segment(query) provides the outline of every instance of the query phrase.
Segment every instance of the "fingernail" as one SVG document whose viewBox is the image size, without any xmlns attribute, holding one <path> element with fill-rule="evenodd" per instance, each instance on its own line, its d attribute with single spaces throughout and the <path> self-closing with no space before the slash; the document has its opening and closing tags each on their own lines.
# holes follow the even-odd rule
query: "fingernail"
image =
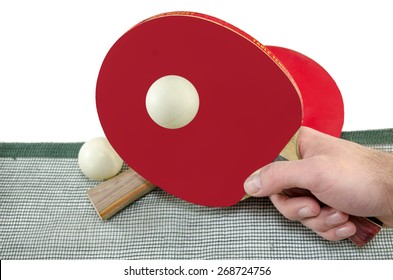
<svg viewBox="0 0 393 280">
<path fill-rule="evenodd" d="M 315 216 L 315 214 L 309 209 L 311 208 L 305 207 L 303 208 L 302 208 L 298 211 L 298 215 L 302 218 L 306 218 Z"/>
<path fill-rule="evenodd" d="M 251 195 L 255 194 L 261 190 L 262 186 L 261 187 L 261 182 L 259 177 L 258 174 L 253 174 L 255 175 L 252 175 L 245 181 L 244 186 L 245 191 L 250 195 Z"/>
<path fill-rule="evenodd" d="M 340 238 L 347 238 L 353 235 L 349 229 L 348 227 L 343 227 L 336 230 L 336 236 Z"/>
<path fill-rule="evenodd" d="M 334 213 L 325 218 L 325 224 L 328 226 L 333 226 L 338 225 L 343 223 L 344 221 L 341 216 L 338 213 Z"/>
</svg>

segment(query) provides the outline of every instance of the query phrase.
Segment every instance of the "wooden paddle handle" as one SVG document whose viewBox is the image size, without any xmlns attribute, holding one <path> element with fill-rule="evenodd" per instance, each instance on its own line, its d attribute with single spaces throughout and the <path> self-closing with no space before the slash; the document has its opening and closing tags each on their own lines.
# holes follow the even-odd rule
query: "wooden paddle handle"
<svg viewBox="0 0 393 280">
<path fill-rule="evenodd" d="M 381 229 L 383 223 L 376 218 L 366 218 L 354 216 L 350 216 L 350 221 L 354 223 L 356 227 L 356 234 L 348 238 L 359 247 L 362 247 L 368 243 Z"/>
<path fill-rule="evenodd" d="M 348 238 L 359 247 L 363 247 L 366 244 L 380 231 L 383 223 L 376 218 L 371 217 L 369 218 L 353 216 L 350 216 L 349 219 L 356 227 L 356 234 Z M 292 188 L 294 189 L 289 189 L 284 191 L 285 194 L 291 197 L 307 196 L 314 197 L 309 191 L 302 189 Z M 319 204 L 323 205 L 322 203 Z"/>
<path fill-rule="evenodd" d="M 108 219 L 121 210 L 139 198 L 155 189 L 157 187 L 146 180 L 133 170 L 130 169 L 92 188 L 87 191 L 88 196 L 96 211 L 100 217 L 104 220 Z"/>
</svg>

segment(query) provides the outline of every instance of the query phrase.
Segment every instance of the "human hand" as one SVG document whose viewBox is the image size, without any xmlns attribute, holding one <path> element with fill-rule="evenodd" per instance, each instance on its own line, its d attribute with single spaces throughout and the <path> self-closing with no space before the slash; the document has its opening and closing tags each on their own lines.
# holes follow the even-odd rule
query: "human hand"
<svg viewBox="0 0 393 280">
<path fill-rule="evenodd" d="M 393 226 L 393 155 L 375 150 L 341 139 L 324 134 L 310 128 L 302 127 L 299 132 L 298 139 L 298 146 L 301 160 L 281 162 L 274 162 L 264 167 L 247 179 L 244 185 L 246 191 L 249 195 L 258 197 L 269 196 L 276 208 L 288 219 L 297 220 L 327 240 L 339 240 L 347 238 L 356 233 L 356 227 L 349 219 L 349 215 L 366 217 L 373 216 L 377 217 L 387 226 Z M 294 187 L 310 191 L 316 198 L 308 196 L 289 197 L 281 192 Z M 319 201 L 323 202 L 324 206 L 320 205 Z"/>
</svg>

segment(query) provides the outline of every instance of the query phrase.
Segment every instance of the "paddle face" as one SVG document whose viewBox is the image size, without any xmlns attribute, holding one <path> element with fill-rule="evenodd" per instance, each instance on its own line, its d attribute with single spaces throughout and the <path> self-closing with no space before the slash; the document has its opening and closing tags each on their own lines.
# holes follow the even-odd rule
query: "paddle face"
<svg viewBox="0 0 393 280">
<path fill-rule="evenodd" d="M 109 51 L 102 65 L 97 82 L 96 97 L 97 108 L 101 124 L 110 143 L 125 162 L 147 180 L 170 193 L 192 203 L 209 206 L 227 206 L 237 203 L 244 195 L 243 182 L 252 172 L 274 160 L 302 123 L 302 104 L 296 87 L 288 73 L 266 49 L 251 37 L 232 26 L 212 17 L 194 13 L 171 13 L 153 17 L 135 26 L 122 36 Z M 199 96 L 199 110 L 189 123 L 179 128 L 166 128 L 156 123 L 149 114 L 146 105 L 147 92 L 160 77 L 175 76 L 184 78 L 192 84 Z"/>
</svg>

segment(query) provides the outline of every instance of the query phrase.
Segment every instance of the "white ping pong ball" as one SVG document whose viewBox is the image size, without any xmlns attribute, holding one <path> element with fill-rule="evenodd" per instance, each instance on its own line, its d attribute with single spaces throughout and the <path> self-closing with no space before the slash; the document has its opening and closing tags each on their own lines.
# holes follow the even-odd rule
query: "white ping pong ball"
<svg viewBox="0 0 393 280">
<path fill-rule="evenodd" d="M 81 170 L 84 175 L 93 180 L 103 180 L 108 179 L 114 176 L 119 173 L 123 165 L 123 161 L 112 147 L 109 142 L 105 137 L 98 137 L 90 140 L 83 144 L 79 151 L 78 158 L 78 163 Z"/>
<path fill-rule="evenodd" d="M 175 129 L 183 127 L 190 123 L 193 120 L 197 113 L 199 108 L 199 96 L 197 90 L 191 82 L 181 76 L 173 75 L 167 75 L 169 76 L 164 76 L 155 81 L 150 87 L 146 96 L 146 108 L 149 115 L 154 122 L 162 127 L 170 129 Z"/>
</svg>

